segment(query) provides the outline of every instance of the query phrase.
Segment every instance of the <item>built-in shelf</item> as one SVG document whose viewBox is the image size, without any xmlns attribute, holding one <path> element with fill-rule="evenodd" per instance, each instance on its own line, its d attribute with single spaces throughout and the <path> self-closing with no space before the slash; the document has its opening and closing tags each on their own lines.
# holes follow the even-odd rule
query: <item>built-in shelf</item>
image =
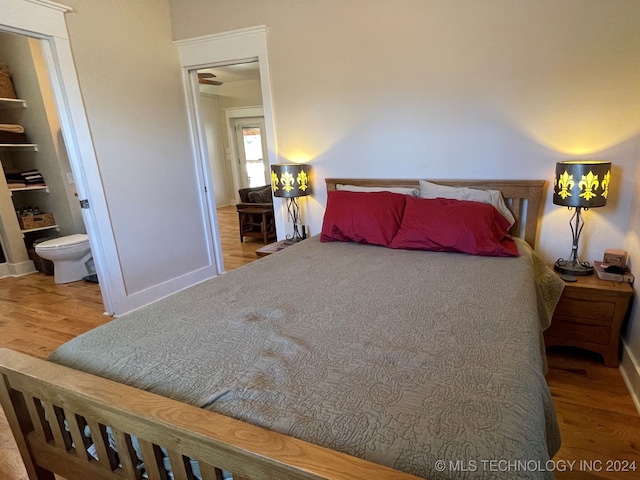
<svg viewBox="0 0 640 480">
<path fill-rule="evenodd" d="M 59 225 L 55 224 L 57 225 L 53 225 L 42 227 L 25 230 L 21 230 L 21 231 L 23 234 L 28 233 L 45 230 L 52 229 L 58 229 L 59 227 Z"/>
<path fill-rule="evenodd" d="M 27 104 L 26 101 L 20 99 L 0 98 L 0 108 L 5 109 L 27 108 Z"/>
<path fill-rule="evenodd" d="M 29 187 L 11 188 L 9 188 L 10 193 L 11 192 L 16 191 L 24 191 L 41 190 L 45 190 L 47 194 L 48 192 L 49 194 L 49 190 L 48 186 L 33 186 Z"/>
<path fill-rule="evenodd" d="M 38 151 L 38 145 L 36 144 L 0 144 L 0 149 L 5 150 L 15 150 L 34 151 Z"/>
</svg>

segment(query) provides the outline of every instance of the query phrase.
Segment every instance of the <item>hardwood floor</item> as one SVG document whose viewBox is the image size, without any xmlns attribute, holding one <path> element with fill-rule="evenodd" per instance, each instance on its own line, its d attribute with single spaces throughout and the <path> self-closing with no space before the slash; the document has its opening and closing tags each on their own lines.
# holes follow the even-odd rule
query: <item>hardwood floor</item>
<svg viewBox="0 0 640 480">
<path fill-rule="evenodd" d="M 597 356 L 586 352 L 567 349 L 553 349 L 548 352 L 549 370 L 547 381 L 553 396 L 563 439 L 562 448 L 553 460 L 576 461 L 573 471 L 556 472 L 556 479 L 577 480 L 615 479 L 628 480 L 640 477 L 640 419 L 618 369 L 605 367 Z M 56 286 L 51 276 L 35 274 L 24 277 L 0 279 L 0 347 L 7 347 L 43 358 L 59 345 L 84 332 L 110 320 L 104 314 L 98 285 L 82 282 Z M 26 474 L 4 416 L 0 410 L 0 480 L 27 480 Z M 225 258 L 228 270 L 255 260 L 255 250 L 264 244 L 253 241 L 235 249 L 228 247 Z M 638 472 L 579 471 L 580 460 L 590 461 L 597 469 L 604 470 L 608 461 L 624 460 L 635 461 Z M 225 217 L 228 221 L 228 242 L 237 231 L 234 207 L 231 215 L 219 215 L 221 226 Z"/>
<path fill-rule="evenodd" d="M 234 205 L 217 208 L 217 212 L 225 270 L 229 271 L 242 266 L 256 259 L 255 251 L 265 245 L 262 241 L 256 238 L 246 237 L 241 244 L 239 236 L 238 214 Z"/>
<path fill-rule="evenodd" d="M 562 435 L 562 447 L 553 460 L 576 461 L 574 470 L 556 474 L 556 479 L 613 479 L 628 480 L 640 478 L 640 417 L 617 368 L 604 367 L 599 355 L 576 349 L 554 347 L 548 351 L 547 356 L 550 368 L 546 378 L 552 394 Z M 626 472 L 615 471 L 617 465 L 606 462 L 624 461 L 635 462 L 636 471 Z M 593 463 L 595 471 L 588 471 L 585 465 L 581 472 L 579 466 L 581 460 Z M 605 471 L 610 466 L 614 471 Z"/>
</svg>

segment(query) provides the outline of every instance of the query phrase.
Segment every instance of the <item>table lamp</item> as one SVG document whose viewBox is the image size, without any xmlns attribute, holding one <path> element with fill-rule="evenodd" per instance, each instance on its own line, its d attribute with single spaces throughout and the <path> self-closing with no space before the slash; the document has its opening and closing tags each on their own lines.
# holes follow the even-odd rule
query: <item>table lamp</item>
<svg viewBox="0 0 640 480">
<path fill-rule="evenodd" d="M 568 277 L 593 275 L 593 266 L 588 262 L 580 262 L 578 255 L 578 249 L 579 239 L 584 223 L 582 218 L 581 211 L 606 205 L 610 185 L 611 173 L 611 162 L 585 160 L 557 162 L 554 184 L 553 204 L 565 206 L 570 210 L 575 209 L 574 213 L 569 222 L 572 233 L 572 248 L 570 257 L 566 260 L 561 258 L 556 261 L 554 265 L 555 270 Z"/>
<path fill-rule="evenodd" d="M 286 198 L 288 215 L 289 220 L 293 223 L 293 236 L 286 236 L 287 241 L 293 243 L 298 242 L 306 237 L 306 233 L 300 221 L 300 211 L 298 201 L 298 197 L 307 196 L 311 194 L 311 186 L 310 182 L 311 166 L 308 164 L 273 164 L 271 168 L 272 191 L 274 196 Z"/>
</svg>

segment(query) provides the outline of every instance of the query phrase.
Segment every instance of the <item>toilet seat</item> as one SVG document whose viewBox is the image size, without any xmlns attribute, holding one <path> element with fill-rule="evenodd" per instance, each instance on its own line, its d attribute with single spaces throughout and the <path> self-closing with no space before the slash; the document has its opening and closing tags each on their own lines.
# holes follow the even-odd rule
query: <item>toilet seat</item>
<svg viewBox="0 0 640 480">
<path fill-rule="evenodd" d="M 80 246 L 89 243 L 89 237 L 85 234 L 72 234 L 74 235 L 65 236 L 45 241 L 40 243 L 36 245 L 36 250 L 63 250 L 67 248 Z"/>
</svg>

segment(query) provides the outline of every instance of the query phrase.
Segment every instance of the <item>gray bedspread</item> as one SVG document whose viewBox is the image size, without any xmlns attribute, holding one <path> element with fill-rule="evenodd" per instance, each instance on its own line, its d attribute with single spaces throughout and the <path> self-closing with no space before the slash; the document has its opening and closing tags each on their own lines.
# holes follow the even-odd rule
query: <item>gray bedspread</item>
<svg viewBox="0 0 640 480">
<path fill-rule="evenodd" d="M 460 254 L 398 250 L 348 243 L 321 243 L 316 236 L 256 262 L 190 288 L 87 333 L 62 346 L 50 356 L 50 360 L 256 424 L 324 446 L 431 479 L 458 478 L 554 478 L 551 472 L 536 471 L 559 449 L 559 434 L 552 402 L 544 377 L 544 354 L 541 350 L 541 331 L 546 328 L 564 285 L 522 241 L 519 258 L 489 258 Z M 508 467 L 505 462 L 527 462 Z"/>
</svg>

